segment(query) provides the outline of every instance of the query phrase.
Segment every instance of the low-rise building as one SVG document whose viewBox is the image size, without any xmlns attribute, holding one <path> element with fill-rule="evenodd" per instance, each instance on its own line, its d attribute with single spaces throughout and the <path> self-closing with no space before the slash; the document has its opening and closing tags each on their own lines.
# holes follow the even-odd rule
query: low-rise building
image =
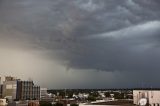
<svg viewBox="0 0 160 106">
<path fill-rule="evenodd" d="M 40 106 L 39 101 L 40 100 L 27 100 L 23 101 L 15 101 L 8 103 L 8 105 L 6 106 Z M 1 106 L 1 105 L 0 104 L 0 106 Z"/>
<path fill-rule="evenodd" d="M 28 101 L 28 106 L 40 106 L 39 101 L 35 100 L 34 101 L 32 100 L 33 101 Z"/>
<path fill-rule="evenodd" d="M 45 98 L 48 94 L 47 92 L 47 88 L 40 88 L 40 97 L 41 99 Z"/>
<path fill-rule="evenodd" d="M 53 94 L 49 93 L 51 94 L 48 94 L 47 89 L 48 88 L 40 88 L 40 100 L 42 101 L 53 102 Z"/>
</svg>

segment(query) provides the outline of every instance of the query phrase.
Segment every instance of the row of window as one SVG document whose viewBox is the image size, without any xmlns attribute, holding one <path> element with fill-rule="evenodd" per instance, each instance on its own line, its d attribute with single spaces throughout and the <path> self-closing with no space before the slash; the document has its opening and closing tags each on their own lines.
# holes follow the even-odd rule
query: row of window
<svg viewBox="0 0 160 106">
<path fill-rule="evenodd" d="M 36 91 L 34 92 L 39 91 L 41 90 L 38 89 L 22 89 L 22 91 Z"/>
<path fill-rule="evenodd" d="M 41 90 L 38 88 L 34 88 L 28 87 L 24 87 L 23 89 L 22 87 L 22 91 L 24 89 L 30 89 L 37 90 Z"/>
<path fill-rule="evenodd" d="M 160 106 L 160 104 L 158 103 L 154 103 L 151 105 L 150 103 L 150 106 Z"/>
<path fill-rule="evenodd" d="M 22 90 L 22 93 L 40 93 L 40 91 L 27 90 Z"/>
<path fill-rule="evenodd" d="M 22 92 L 22 94 L 40 94 L 40 92 Z"/>
</svg>

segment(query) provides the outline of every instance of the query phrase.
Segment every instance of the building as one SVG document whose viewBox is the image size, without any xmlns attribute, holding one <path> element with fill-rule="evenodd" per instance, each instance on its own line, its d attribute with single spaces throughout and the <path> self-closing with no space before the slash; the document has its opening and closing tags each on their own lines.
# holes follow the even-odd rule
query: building
<svg viewBox="0 0 160 106">
<path fill-rule="evenodd" d="M 140 105 L 140 101 L 143 99 L 146 99 L 148 105 L 153 106 L 160 106 L 160 90 L 157 90 L 149 89 L 147 90 L 133 90 L 133 103 L 136 105 Z"/>
<path fill-rule="evenodd" d="M 40 86 L 35 86 L 33 82 L 34 81 L 28 81 L 14 80 L 11 78 L 7 78 L 6 82 L 5 80 L 3 84 L 2 97 L 4 98 L 8 98 L 10 101 L 15 100 L 40 100 Z"/>
<path fill-rule="evenodd" d="M 35 86 L 34 84 L 33 88 L 33 92 L 32 90 L 33 94 L 33 97 L 31 97 L 35 100 L 40 100 L 40 86 Z"/>
<path fill-rule="evenodd" d="M 18 79 L 16 77 L 8 76 L 6 76 L 5 79 L 5 81 L 16 81 Z"/>
<path fill-rule="evenodd" d="M 2 97 L 5 98 L 9 98 L 7 99 L 12 100 L 16 99 L 17 89 L 17 81 L 5 81 L 3 84 Z"/>
<path fill-rule="evenodd" d="M 8 105 L 6 106 L 28 106 L 28 102 L 26 101 L 15 101 L 8 103 Z"/>
<path fill-rule="evenodd" d="M 48 95 L 47 90 L 47 88 L 40 88 L 40 98 L 44 98 Z"/>
<path fill-rule="evenodd" d="M 39 101 L 35 100 L 26 100 L 24 101 L 15 101 L 8 103 L 8 105 L 6 106 L 40 106 L 39 103 Z M 0 104 L 0 106 L 1 106 L 1 105 Z"/>
<path fill-rule="evenodd" d="M 28 102 L 28 106 L 40 106 L 39 101 L 33 100 L 35 101 L 30 101 Z"/>
<path fill-rule="evenodd" d="M 3 83 L 5 80 L 5 76 L 0 75 L 0 98 L 2 98 L 3 85 Z"/>
<path fill-rule="evenodd" d="M 3 84 L 0 84 L 0 98 L 2 98 L 3 88 Z"/>
<path fill-rule="evenodd" d="M 48 88 L 40 88 L 40 100 L 42 101 L 53 102 L 53 94 L 49 93 L 51 94 L 48 94 L 47 89 Z"/>
<path fill-rule="evenodd" d="M 0 75 L 0 84 L 4 84 L 3 83 L 5 80 L 5 76 Z"/>
<path fill-rule="evenodd" d="M 32 99 L 36 100 L 40 100 L 40 86 L 35 86 L 33 82 L 34 81 L 18 81 L 17 84 L 17 99 L 20 100 L 34 100 Z"/>
<path fill-rule="evenodd" d="M 16 99 L 17 87 L 17 81 L 19 80 L 14 77 L 8 76 L 5 77 L 0 77 L 0 78 L 2 84 L 0 86 L 0 97 L 5 98 L 9 98 L 7 99 L 12 100 Z"/>
<path fill-rule="evenodd" d="M 45 101 L 48 97 L 47 88 L 40 88 L 40 99 L 41 101 Z"/>
</svg>

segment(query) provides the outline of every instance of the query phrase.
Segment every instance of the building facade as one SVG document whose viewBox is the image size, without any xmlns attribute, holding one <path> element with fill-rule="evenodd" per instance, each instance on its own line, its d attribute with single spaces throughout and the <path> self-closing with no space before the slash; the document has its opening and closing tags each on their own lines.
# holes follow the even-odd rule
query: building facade
<svg viewBox="0 0 160 106">
<path fill-rule="evenodd" d="M 32 99 L 36 100 L 40 100 L 40 86 L 35 86 L 33 82 L 34 81 L 26 81 L 16 80 L 10 81 L 10 79 L 5 81 L 4 81 L 3 85 L 2 96 L 3 98 L 7 98 L 11 100 L 34 100 Z"/>
<path fill-rule="evenodd" d="M 5 76 L 0 75 L 0 84 L 4 84 L 3 83 L 5 80 Z"/>
<path fill-rule="evenodd" d="M 3 84 L 0 84 L 0 98 L 2 98 L 3 88 Z"/>
<path fill-rule="evenodd" d="M 47 89 L 48 88 L 41 88 L 40 91 L 40 100 L 43 101 L 52 102 L 53 100 L 53 94 L 49 93 L 51 94 L 48 94 Z"/>
<path fill-rule="evenodd" d="M 33 94 L 33 97 L 31 97 L 35 100 L 40 100 L 40 86 L 35 86 L 34 84 L 33 88 L 33 92 L 32 90 Z"/>
<path fill-rule="evenodd" d="M 160 90 L 133 90 L 133 103 L 136 105 L 140 105 L 140 100 L 142 99 L 146 99 L 147 100 L 147 104 L 151 106 L 160 106 Z"/>
<path fill-rule="evenodd" d="M 5 81 L 3 84 L 2 96 L 3 98 L 7 98 L 12 100 L 16 99 L 17 89 L 17 81 Z"/>
<path fill-rule="evenodd" d="M 47 88 L 40 88 L 40 99 L 42 100 L 46 99 L 47 96 L 48 98 Z"/>
<path fill-rule="evenodd" d="M 35 100 L 39 100 L 40 98 L 40 86 L 35 86 L 33 82 L 34 81 L 18 81 L 17 84 L 17 99 L 20 100 L 30 100 L 34 99 Z"/>
</svg>

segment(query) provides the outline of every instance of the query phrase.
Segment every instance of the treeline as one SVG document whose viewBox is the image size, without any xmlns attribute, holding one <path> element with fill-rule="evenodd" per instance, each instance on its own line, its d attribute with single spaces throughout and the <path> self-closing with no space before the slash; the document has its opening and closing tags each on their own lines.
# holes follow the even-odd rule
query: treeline
<svg viewBox="0 0 160 106">
<path fill-rule="evenodd" d="M 63 96 L 65 95 L 65 92 L 73 94 L 74 93 L 76 95 L 80 93 L 88 93 L 88 94 L 92 92 L 104 91 L 115 92 L 113 91 L 127 92 L 131 92 L 134 90 L 128 89 L 56 89 L 52 90 L 48 90 L 48 93 L 57 94 L 58 93 Z"/>
<path fill-rule="evenodd" d="M 59 103 L 53 104 L 49 102 L 41 101 L 40 104 L 40 106 L 65 106 L 61 103 Z M 69 106 L 78 106 L 78 104 L 72 104 Z"/>
</svg>

